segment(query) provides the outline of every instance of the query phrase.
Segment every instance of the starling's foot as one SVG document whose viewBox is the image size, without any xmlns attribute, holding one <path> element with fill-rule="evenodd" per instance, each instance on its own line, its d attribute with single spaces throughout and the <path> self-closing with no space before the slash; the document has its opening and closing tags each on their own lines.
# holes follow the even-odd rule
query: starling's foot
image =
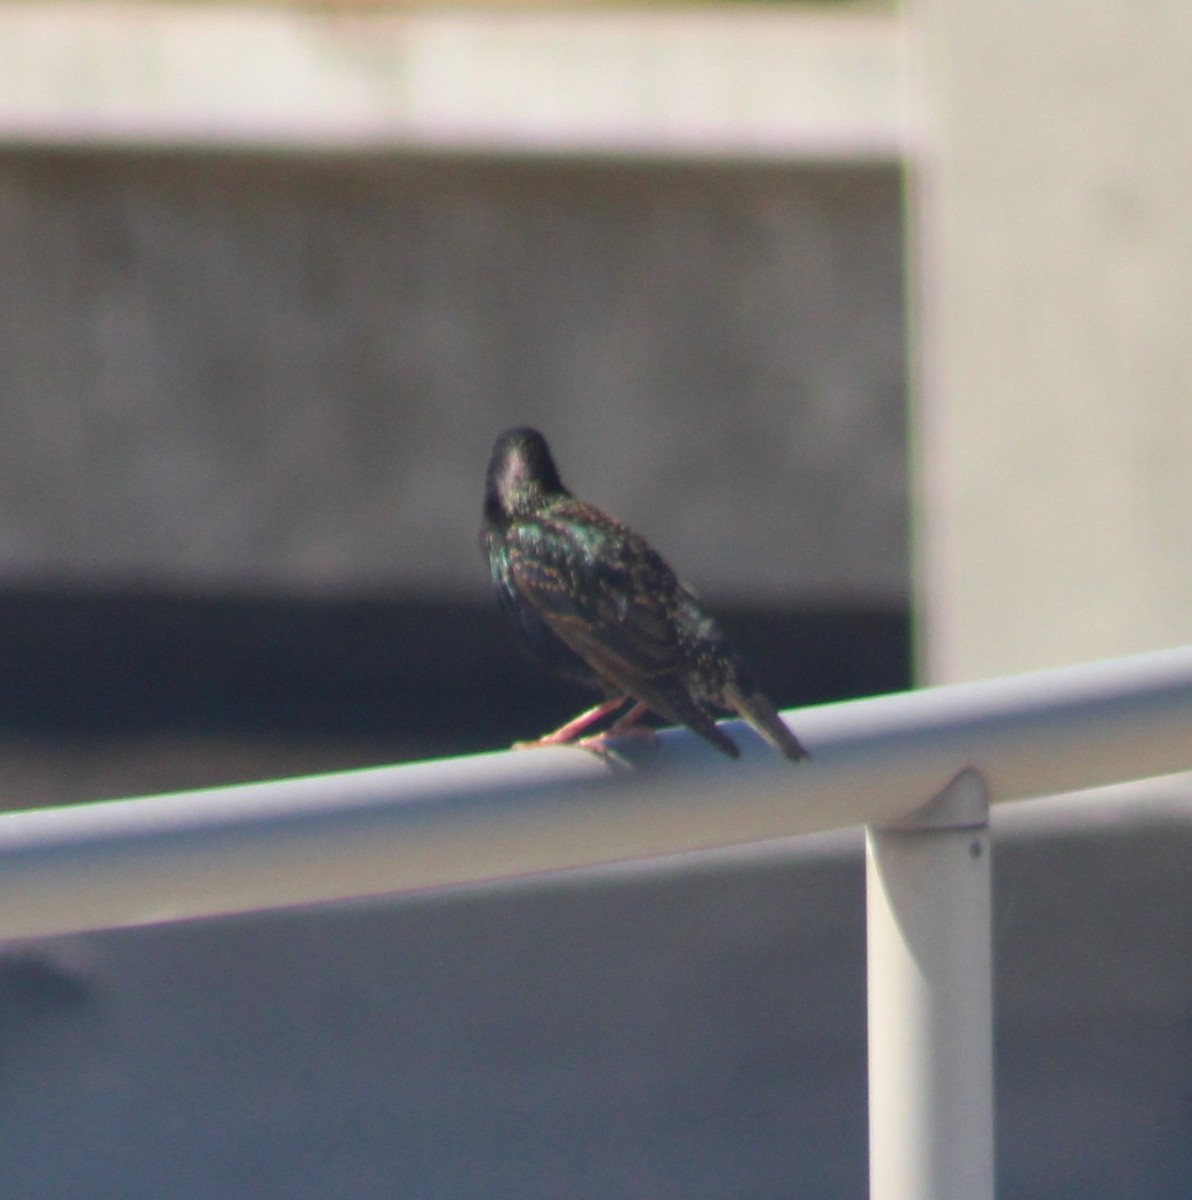
<svg viewBox="0 0 1192 1200">
<path fill-rule="evenodd" d="M 598 734 L 577 740 L 573 745 L 577 748 L 592 754 L 604 762 L 610 768 L 620 771 L 632 771 L 632 764 L 617 751 L 610 742 L 607 734 Z"/>
<path fill-rule="evenodd" d="M 617 765 L 627 765 L 609 743 L 620 740 L 633 740 L 654 745 L 657 741 L 657 734 L 653 728 L 636 724 L 648 710 L 645 705 L 638 704 L 604 733 L 594 735 L 578 740 L 575 745 L 599 756 L 607 761 L 615 761 Z"/>
</svg>

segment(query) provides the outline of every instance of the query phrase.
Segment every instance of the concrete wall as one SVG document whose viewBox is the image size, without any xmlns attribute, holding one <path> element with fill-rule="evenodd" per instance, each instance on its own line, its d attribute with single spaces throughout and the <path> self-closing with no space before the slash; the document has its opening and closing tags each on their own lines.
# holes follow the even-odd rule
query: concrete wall
<svg viewBox="0 0 1192 1200">
<path fill-rule="evenodd" d="M 789 604 L 821 600 L 904 604 L 908 591 L 899 193 L 893 168 L 736 167 L 421 159 L 274 158 L 199 154 L 10 152 L 0 155 L 0 273 L 7 282 L 6 349 L 0 368 L 0 583 L 76 582 L 310 593 L 480 593 L 489 586 L 475 547 L 483 472 L 492 438 L 510 423 L 538 423 L 549 433 L 571 486 L 643 528 L 706 593 Z"/>
<path fill-rule="evenodd" d="M 961 4 L 922 0 L 914 7 L 922 43 L 926 143 L 919 171 L 918 249 L 922 284 L 919 526 L 922 644 L 927 673 L 936 680 L 971 678 L 1182 644 L 1192 639 L 1192 276 L 1192 87 L 1185 65 L 1192 50 L 1192 15 L 1180 0 L 1125 7 L 1107 0 Z"/>
</svg>

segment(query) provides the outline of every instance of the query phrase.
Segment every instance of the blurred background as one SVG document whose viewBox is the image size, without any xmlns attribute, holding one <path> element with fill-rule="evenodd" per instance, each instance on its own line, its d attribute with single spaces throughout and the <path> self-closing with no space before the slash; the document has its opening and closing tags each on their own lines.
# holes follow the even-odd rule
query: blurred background
<svg viewBox="0 0 1192 1200">
<path fill-rule="evenodd" d="M 1181 0 L 1153 0 L 1145 17 L 1110 3 L 789 3 L 685 6 L 107 3 L 0 3 L 0 762 L 7 808 L 76 802 L 498 748 L 557 725 L 587 698 L 538 674 L 501 622 L 476 542 L 484 467 L 497 432 L 527 422 L 547 432 L 568 485 L 646 533 L 717 612 L 782 707 L 1164 648 L 1192 638 L 1192 350 L 1192 136 L 1187 75 L 1192 29 Z M 0 1188 L 29 1197 L 314 1197 L 863 1196 L 866 1184 L 861 843 L 851 834 L 693 863 L 648 865 L 511 889 L 139 930 L 0 947 Z M 1156 820 L 1114 836 L 1057 821 L 1035 839 L 1010 816 L 998 854 L 999 1170 L 1004 1196 L 1185 1197 L 1192 1186 L 1192 842 Z M 1188 781 L 1165 781 L 1153 795 L 1179 805 Z"/>
<path fill-rule="evenodd" d="M 772 108 L 796 106 L 800 82 L 783 80 L 783 50 L 799 40 L 783 17 L 747 21 L 739 53 L 716 53 L 738 22 L 698 15 L 420 15 L 378 10 L 50 7 L 9 10 L 8 134 L 0 166 L 0 267 L 13 299 L 6 315 L 0 598 L 8 647 L 0 673 L 0 721 L 23 803 L 91 798 L 497 747 L 553 726 L 588 698 L 543 679 L 503 627 L 477 545 L 483 473 L 494 436 L 513 423 L 543 428 L 572 487 L 646 532 L 720 612 L 783 705 L 896 689 L 909 684 L 909 560 L 901 206 L 894 117 L 808 156 Z M 862 21 L 857 86 L 892 88 L 883 27 Z M 849 21 L 834 24 L 820 56 L 848 71 Z"/>
</svg>

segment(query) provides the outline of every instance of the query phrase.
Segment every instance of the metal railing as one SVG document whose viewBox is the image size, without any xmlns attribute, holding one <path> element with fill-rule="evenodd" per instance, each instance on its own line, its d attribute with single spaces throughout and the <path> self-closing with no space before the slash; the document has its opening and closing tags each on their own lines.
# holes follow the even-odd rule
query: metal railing
<svg viewBox="0 0 1192 1200">
<path fill-rule="evenodd" d="M 0 814 L 0 938 L 68 933 L 478 882 L 621 860 L 729 846 L 867 823 L 871 1194 L 874 1200 L 991 1200 L 993 1193 L 992 1037 L 988 804 L 1192 769 L 1192 647 L 1097 664 L 804 709 L 790 718 L 815 758 L 795 767 L 741 729 L 742 760 L 729 763 L 685 731 L 666 731 L 655 747 L 630 744 L 611 764 L 574 749 L 510 752 L 66 808 Z"/>
</svg>

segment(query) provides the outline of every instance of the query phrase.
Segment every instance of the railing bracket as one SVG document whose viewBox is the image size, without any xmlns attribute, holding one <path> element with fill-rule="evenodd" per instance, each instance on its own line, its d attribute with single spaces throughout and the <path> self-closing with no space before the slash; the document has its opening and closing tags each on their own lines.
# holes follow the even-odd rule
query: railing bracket
<svg viewBox="0 0 1192 1200">
<path fill-rule="evenodd" d="M 904 817 L 880 827 L 888 830 L 967 829 L 980 829 L 988 826 L 991 793 L 984 775 L 975 767 L 964 767 L 934 796 Z"/>
</svg>

